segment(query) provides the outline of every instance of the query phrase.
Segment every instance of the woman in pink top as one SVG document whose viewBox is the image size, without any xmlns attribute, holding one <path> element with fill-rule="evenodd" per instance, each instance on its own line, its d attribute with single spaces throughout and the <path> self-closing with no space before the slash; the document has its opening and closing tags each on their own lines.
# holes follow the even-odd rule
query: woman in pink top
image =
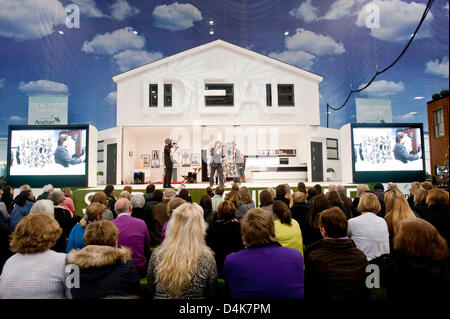
<svg viewBox="0 0 450 319">
<path fill-rule="evenodd" d="M 65 196 L 65 199 L 62 206 L 66 209 L 71 213 L 71 217 L 73 218 L 73 214 L 75 213 L 75 209 L 73 201 L 71 198 L 71 197 L 73 193 L 71 189 L 72 188 L 67 187 L 62 190 Z"/>
</svg>

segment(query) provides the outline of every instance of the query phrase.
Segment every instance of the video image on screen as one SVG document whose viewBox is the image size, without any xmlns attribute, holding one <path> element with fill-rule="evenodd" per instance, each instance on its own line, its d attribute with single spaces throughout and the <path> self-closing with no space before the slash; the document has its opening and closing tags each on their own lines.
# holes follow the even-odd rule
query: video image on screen
<svg viewBox="0 0 450 319">
<path fill-rule="evenodd" d="M 28 129 L 26 130 L 11 130 L 10 154 L 11 158 L 10 165 L 10 176 L 57 175 L 86 175 L 86 129 L 42 129 L 38 130 Z"/>
<path fill-rule="evenodd" d="M 423 171 L 423 166 L 422 156 L 421 133 L 420 128 L 402 127 L 387 127 L 371 128 L 355 127 L 353 131 L 354 168 L 355 172 L 362 171 Z"/>
</svg>

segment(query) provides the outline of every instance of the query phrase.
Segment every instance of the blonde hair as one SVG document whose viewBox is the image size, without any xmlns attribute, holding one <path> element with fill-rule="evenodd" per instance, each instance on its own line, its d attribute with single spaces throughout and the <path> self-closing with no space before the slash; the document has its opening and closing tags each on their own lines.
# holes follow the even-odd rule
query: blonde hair
<svg viewBox="0 0 450 319">
<path fill-rule="evenodd" d="M 428 181 L 424 181 L 426 182 L 422 182 L 421 186 L 427 190 L 430 191 L 432 188 L 433 190 L 433 184 L 430 182 Z"/>
<path fill-rule="evenodd" d="M 295 192 L 293 196 L 293 199 L 294 203 L 306 202 L 307 198 L 307 194 L 303 192 Z"/>
<path fill-rule="evenodd" d="M 357 193 L 356 197 L 360 197 L 359 198 L 366 192 L 369 192 L 370 190 L 367 184 L 361 184 L 357 185 Z"/>
<path fill-rule="evenodd" d="M 373 213 L 378 214 L 381 209 L 381 205 L 379 200 L 377 196 L 375 194 L 371 193 L 365 193 L 361 198 L 359 203 L 357 207 L 358 212 L 369 212 Z"/>
<path fill-rule="evenodd" d="M 415 205 L 423 203 L 425 203 L 426 200 L 428 195 L 428 190 L 427 190 L 420 186 L 419 188 L 415 190 L 414 195 L 414 203 Z"/>
<path fill-rule="evenodd" d="M 421 183 L 417 182 L 413 182 L 411 185 L 410 193 L 411 195 L 415 195 L 416 190 L 420 188 L 421 187 Z"/>
<path fill-rule="evenodd" d="M 129 191 L 125 190 L 123 191 L 119 194 L 119 198 L 125 198 L 129 200 L 131 200 L 131 195 Z"/>
<path fill-rule="evenodd" d="M 83 237 L 83 241 L 88 245 L 92 245 L 109 246 L 114 247 L 117 242 L 119 236 L 119 232 L 115 224 L 107 220 L 103 220 L 105 221 L 101 221 L 87 225 L 85 233 Z"/>
<path fill-rule="evenodd" d="M 157 263 L 156 272 L 156 279 L 172 297 L 179 297 L 184 289 L 188 286 L 195 272 L 200 257 L 205 256 L 212 257 L 213 253 L 209 247 L 205 244 L 205 234 L 207 225 L 203 217 L 203 210 L 197 203 L 185 203 L 174 210 L 172 216 L 167 225 L 165 239 L 161 244 L 154 252 Z"/>
<path fill-rule="evenodd" d="M 293 205 L 294 201 L 293 202 L 293 197 L 291 189 L 289 185 L 287 184 L 283 184 L 284 188 L 285 187 L 286 193 L 285 197 L 288 199 L 289 199 L 289 207 L 290 209 Z"/>
<path fill-rule="evenodd" d="M 386 206 L 386 214 L 385 219 L 388 225 L 388 227 L 396 233 L 397 232 L 398 224 L 401 220 L 409 218 L 416 218 L 407 201 L 405 197 L 401 191 L 395 188 L 385 193 L 384 199 Z"/>
<path fill-rule="evenodd" d="M 80 224 L 83 228 L 85 227 L 91 222 L 95 221 L 98 217 L 98 216 L 102 216 L 106 210 L 106 206 L 102 204 L 94 202 L 87 207 L 85 214 L 85 218 L 81 219 Z"/>
</svg>

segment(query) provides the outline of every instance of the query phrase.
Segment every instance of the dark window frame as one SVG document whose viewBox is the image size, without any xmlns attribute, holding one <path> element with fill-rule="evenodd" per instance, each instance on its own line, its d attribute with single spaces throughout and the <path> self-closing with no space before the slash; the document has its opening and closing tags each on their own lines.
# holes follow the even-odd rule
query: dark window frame
<svg viewBox="0 0 450 319">
<path fill-rule="evenodd" d="M 158 84 L 149 84 L 149 107 L 157 107 L 158 105 Z M 153 89 L 157 89 L 156 90 L 155 94 L 153 94 Z"/>
<path fill-rule="evenodd" d="M 173 89 L 172 85 L 173 84 L 168 83 L 164 84 L 164 107 L 172 107 L 173 101 Z"/>
<path fill-rule="evenodd" d="M 272 99 L 271 84 L 266 84 L 266 106 L 271 107 L 272 105 Z"/>
<path fill-rule="evenodd" d="M 339 160 L 339 146 L 338 139 L 332 138 L 326 138 L 326 144 L 327 156 L 327 160 Z M 328 154 L 328 150 L 336 150 L 336 157 L 329 157 Z M 331 147 L 328 145 L 328 141 L 335 141 L 336 143 L 336 147 Z"/>
<path fill-rule="evenodd" d="M 278 106 L 285 107 L 295 107 L 295 88 L 294 84 L 278 84 L 277 86 L 278 102 Z M 280 88 L 282 88 L 283 87 L 291 87 L 291 92 L 287 93 L 280 93 Z M 291 97 L 292 102 L 282 101 L 280 101 L 280 97 L 283 99 L 287 97 L 289 101 L 289 97 Z"/>
<path fill-rule="evenodd" d="M 445 136 L 445 129 L 444 124 L 445 126 L 443 114 L 444 112 L 443 108 L 439 108 L 441 109 L 434 110 L 433 113 L 434 124 L 435 134 L 435 138 L 437 138 Z M 440 131 L 440 129 L 442 126 L 442 135 Z"/>
<path fill-rule="evenodd" d="M 211 96 L 205 95 L 205 107 L 234 107 L 234 84 L 230 83 L 205 83 L 205 90 L 207 91 L 208 89 L 213 90 L 225 90 L 226 94 L 223 96 L 214 96 L 216 95 Z M 224 100 L 228 100 L 228 102 L 221 103 L 217 103 L 221 98 Z M 213 86 L 218 86 L 219 88 L 212 88 L 210 87 L 215 87 Z M 221 85 L 225 88 L 220 88 Z M 231 89 L 230 92 L 226 92 L 230 89 Z M 207 87 L 209 86 L 210 88 Z"/>
</svg>

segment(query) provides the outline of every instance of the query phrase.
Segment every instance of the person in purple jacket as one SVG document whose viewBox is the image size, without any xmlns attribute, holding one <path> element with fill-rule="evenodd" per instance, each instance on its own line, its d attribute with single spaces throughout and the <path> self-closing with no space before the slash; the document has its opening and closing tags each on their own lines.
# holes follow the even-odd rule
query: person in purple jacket
<svg viewBox="0 0 450 319">
<path fill-rule="evenodd" d="M 146 276 L 147 270 L 147 265 L 150 254 L 150 236 L 145 222 L 137 218 L 132 217 L 132 207 L 130 201 L 126 198 L 120 198 L 115 205 L 115 210 L 118 215 L 117 218 L 112 221 L 115 224 L 119 231 L 118 246 L 119 248 L 123 246 L 128 247 L 132 250 L 132 257 L 140 277 L 142 278 Z"/>
<path fill-rule="evenodd" d="M 271 214 L 259 208 L 255 208 L 248 211 L 241 221 L 241 231 L 244 244 L 247 249 L 228 255 L 225 260 L 224 267 L 224 278 L 230 290 L 233 299 L 304 299 L 304 280 L 303 259 L 302 255 L 298 250 L 281 246 L 276 239 L 274 224 Z"/>
</svg>

